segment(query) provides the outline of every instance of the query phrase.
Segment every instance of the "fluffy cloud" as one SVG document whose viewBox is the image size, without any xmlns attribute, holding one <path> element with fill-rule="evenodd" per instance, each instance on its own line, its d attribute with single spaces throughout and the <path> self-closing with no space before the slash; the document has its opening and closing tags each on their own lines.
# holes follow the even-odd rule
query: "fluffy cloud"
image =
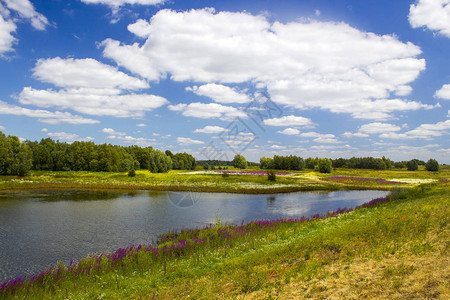
<svg viewBox="0 0 450 300">
<path fill-rule="evenodd" d="M 203 141 L 195 140 L 190 138 L 182 137 L 178 137 L 176 140 L 179 144 L 184 146 L 198 144 L 204 144 L 204 142 Z"/>
<path fill-rule="evenodd" d="M 279 133 L 286 135 L 296 135 L 300 134 L 300 131 L 298 129 L 292 128 L 287 128 L 281 131 L 276 131 Z"/>
<path fill-rule="evenodd" d="M 433 124 L 423 124 L 416 128 L 412 130 L 408 131 L 404 133 L 384 133 L 380 135 L 381 138 L 402 139 L 431 139 L 434 137 L 438 137 L 448 133 L 448 131 L 450 128 L 450 120 L 445 120 L 447 121 L 440 122 Z"/>
<path fill-rule="evenodd" d="M 5 20 L 0 13 L 0 55 L 6 52 L 12 51 L 13 50 L 12 46 L 16 40 L 12 34 L 16 29 L 16 25 L 10 20 Z"/>
<path fill-rule="evenodd" d="M 441 89 L 437 90 L 434 96 L 437 98 L 450 100 L 450 84 L 444 84 Z"/>
<path fill-rule="evenodd" d="M 167 0 L 80 0 L 83 2 L 87 4 L 101 4 L 106 5 L 112 7 L 118 7 L 122 6 L 126 4 L 134 5 L 138 4 L 139 5 L 155 5 L 164 3 Z"/>
<path fill-rule="evenodd" d="M 7 102 L 0 101 L 0 114 L 5 114 L 30 117 L 37 118 L 39 122 L 50 124 L 59 124 L 63 123 L 74 124 L 93 124 L 100 122 L 97 120 L 85 118 L 77 115 L 73 115 L 67 112 L 59 112 L 61 111 L 52 112 L 45 110 L 34 110 L 6 103 Z"/>
<path fill-rule="evenodd" d="M 5 130 L 6 128 L 5 127 L 0 125 L 0 130 Z"/>
<path fill-rule="evenodd" d="M 366 124 L 362 125 L 359 129 L 359 132 L 370 134 L 374 134 L 388 132 L 397 131 L 401 130 L 401 127 L 392 124 L 386 123 L 375 122 L 373 123 Z"/>
<path fill-rule="evenodd" d="M 252 100 L 245 94 L 239 93 L 235 88 L 231 88 L 220 84 L 209 83 L 201 86 L 195 86 L 186 88 L 186 90 L 191 91 L 198 95 L 203 96 L 209 97 L 214 101 L 220 103 L 246 103 Z"/>
<path fill-rule="evenodd" d="M 414 4 L 410 4 L 409 22 L 413 28 L 426 27 L 430 30 L 435 31 L 445 36 L 450 38 L 450 0 L 419 0 Z"/>
<path fill-rule="evenodd" d="M 128 30 L 132 33 L 139 37 L 143 38 L 147 38 L 149 36 L 150 32 L 150 24 L 146 21 L 142 19 L 140 19 L 135 22 L 137 23 L 129 24 L 127 27 Z"/>
<path fill-rule="evenodd" d="M 128 75 L 111 66 L 103 64 L 93 59 L 64 59 L 58 57 L 38 60 L 33 70 L 33 76 L 40 81 L 51 83 L 60 88 L 59 90 L 41 90 L 25 87 L 19 95 L 19 102 L 23 104 L 35 105 L 41 107 L 58 107 L 64 109 L 70 109 L 84 114 L 123 117 L 142 117 L 145 113 L 168 103 L 165 98 L 153 95 L 129 93 L 128 92 L 150 87 L 146 81 Z"/>
<path fill-rule="evenodd" d="M 130 76 L 117 70 L 117 68 L 101 63 L 97 60 L 88 58 L 84 59 L 74 59 L 72 58 L 64 59 L 58 57 L 49 59 L 39 59 L 36 64 L 33 70 L 33 76 L 37 79 L 43 82 L 51 83 L 58 87 L 108 89 L 113 89 L 136 90 L 150 87 L 146 81 Z"/>
<path fill-rule="evenodd" d="M 103 127 L 102 132 L 108 134 L 107 138 L 110 139 L 116 139 L 121 141 L 127 144 L 130 144 L 137 145 L 145 147 L 149 146 L 155 142 L 157 140 L 147 138 L 139 137 L 139 138 L 127 135 L 126 133 L 117 131 L 111 128 L 104 128 Z"/>
<path fill-rule="evenodd" d="M 231 120 L 237 117 L 246 118 L 247 116 L 246 112 L 241 111 L 236 108 L 215 103 L 211 103 L 205 104 L 206 103 L 193 102 L 195 103 L 185 104 L 169 105 L 168 108 L 173 111 L 181 111 L 184 116 L 199 118 L 207 119 L 212 118 L 219 118 L 223 120 Z"/>
<path fill-rule="evenodd" d="M 279 22 L 270 23 L 263 15 L 256 16 L 243 12 L 215 12 L 212 8 L 179 12 L 165 9 L 158 12 L 148 22 L 140 20 L 130 29 L 138 35 L 148 37 L 144 44 L 125 45 L 109 38 L 102 43 L 104 56 L 115 60 L 117 64 L 150 80 L 158 80 L 167 76 L 176 81 L 186 81 L 232 83 L 252 82 L 265 86 L 275 102 L 302 109 L 318 108 L 338 113 L 351 113 L 355 118 L 376 119 L 389 119 L 392 112 L 410 109 L 430 108 L 417 102 L 389 98 L 393 95 L 405 96 L 411 92 L 411 84 L 425 68 L 425 60 L 416 58 L 422 51 L 415 44 L 402 42 L 392 35 L 379 35 L 363 32 L 344 23 L 306 21 L 283 24 Z"/>
<path fill-rule="evenodd" d="M 273 126 L 311 126 L 313 125 L 312 121 L 308 118 L 307 118 L 291 115 L 287 116 L 285 116 L 280 118 L 276 118 L 268 119 L 264 120 L 263 123 L 264 125 Z"/>
<path fill-rule="evenodd" d="M 359 132 L 354 133 L 350 132 L 345 132 L 345 133 L 341 135 L 348 138 L 355 137 L 367 137 L 370 135 L 366 134 Z"/>
<path fill-rule="evenodd" d="M 46 17 L 36 11 L 31 2 L 27 0 L 2 0 L 0 3 L 0 56 L 5 53 L 13 50 L 13 44 L 17 41 L 13 34 L 17 28 L 16 24 L 19 20 L 24 19 L 29 20 L 34 28 L 38 30 L 44 30 L 49 23 Z"/>
<path fill-rule="evenodd" d="M 146 111 L 149 111 L 168 103 L 166 99 L 159 96 L 144 94 L 135 94 L 119 95 L 107 94 L 106 90 L 88 89 L 62 89 L 57 91 L 51 90 L 37 90 L 30 87 L 25 87 L 19 95 L 19 103 L 34 105 L 41 107 L 58 107 L 64 109 L 71 109 L 80 113 L 102 116 L 129 117 L 143 117 Z"/>
<path fill-rule="evenodd" d="M 81 137 L 77 134 L 62 132 L 51 132 L 47 133 L 47 135 L 56 140 L 65 141 L 70 143 L 76 141 L 91 141 L 95 139 L 91 137 Z"/>
<path fill-rule="evenodd" d="M 3 0 L 7 8 L 18 13 L 21 18 L 28 19 L 31 23 L 34 28 L 38 30 L 44 30 L 49 23 L 46 17 L 36 11 L 32 3 L 28 0 Z"/>
<path fill-rule="evenodd" d="M 204 128 L 200 129 L 198 129 L 194 130 L 194 133 L 207 133 L 211 134 L 216 133 L 221 133 L 225 131 L 229 131 L 230 130 L 219 126 L 205 126 Z"/>
</svg>

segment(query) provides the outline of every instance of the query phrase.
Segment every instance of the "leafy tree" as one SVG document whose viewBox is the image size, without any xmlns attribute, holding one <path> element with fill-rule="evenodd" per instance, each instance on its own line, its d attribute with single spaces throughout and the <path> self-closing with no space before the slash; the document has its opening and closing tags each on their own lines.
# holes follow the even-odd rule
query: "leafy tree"
<svg viewBox="0 0 450 300">
<path fill-rule="evenodd" d="M 7 141 L 10 146 L 12 156 L 8 168 L 8 174 L 21 176 L 25 176 L 30 170 L 32 166 L 32 153 L 30 147 L 24 143 L 21 143 L 18 137 L 14 136 L 8 136 Z"/>
<path fill-rule="evenodd" d="M 273 159 L 269 157 L 261 157 L 260 160 L 260 168 L 263 169 L 272 169 L 273 167 Z"/>
<path fill-rule="evenodd" d="M 330 159 L 324 158 L 322 158 L 318 160 L 318 169 L 320 173 L 331 173 L 332 169 L 332 163 Z"/>
<path fill-rule="evenodd" d="M 12 154 L 10 146 L 6 137 L 4 133 L 0 131 L 0 174 L 4 175 L 8 174 L 9 168 L 12 158 Z"/>
<path fill-rule="evenodd" d="M 237 154 L 234 157 L 233 162 L 232 160 L 233 165 L 235 168 L 244 169 L 248 167 L 248 165 L 247 161 L 243 155 Z"/>
<path fill-rule="evenodd" d="M 434 159 L 429 159 L 426 164 L 425 167 L 427 171 L 432 171 L 436 172 L 439 171 L 439 163 Z"/>
<path fill-rule="evenodd" d="M 410 171 L 414 171 L 418 170 L 418 161 L 414 159 L 409 161 L 408 161 L 406 165 L 407 165 L 407 170 Z"/>
</svg>

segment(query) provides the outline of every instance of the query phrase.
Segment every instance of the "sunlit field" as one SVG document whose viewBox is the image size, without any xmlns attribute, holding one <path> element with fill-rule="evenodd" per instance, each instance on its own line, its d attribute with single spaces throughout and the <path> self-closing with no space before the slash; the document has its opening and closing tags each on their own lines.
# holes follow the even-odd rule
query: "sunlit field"
<svg viewBox="0 0 450 300">
<path fill-rule="evenodd" d="M 205 171 L 201 170 L 191 171 L 170 171 L 166 173 L 152 173 L 146 170 L 136 170 L 136 177 L 129 177 L 126 172 L 121 173 L 105 172 L 73 171 L 64 172 L 44 171 L 31 171 L 29 175 L 24 177 L 8 176 L 0 176 L 0 190 L 7 191 L 33 189 L 67 189 L 82 190 L 99 189 L 122 190 L 161 190 L 184 191 L 224 192 L 247 193 L 267 193 L 318 190 L 359 189 L 390 189 L 396 187 L 409 188 L 424 183 L 430 183 L 449 180 L 450 176 L 450 166 L 441 166 L 440 172 L 430 172 L 420 168 L 416 172 L 399 169 L 381 171 L 375 170 L 336 169 L 330 174 L 325 174 L 309 170 L 303 171 L 276 171 L 277 175 L 275 181 L 268 180 L 266 171 L 258 169 L 235 170 L 231 168 L 227 170 Z M 226 172 L 230 175 L 225 177 L 221 174 Z"/>
</svg>

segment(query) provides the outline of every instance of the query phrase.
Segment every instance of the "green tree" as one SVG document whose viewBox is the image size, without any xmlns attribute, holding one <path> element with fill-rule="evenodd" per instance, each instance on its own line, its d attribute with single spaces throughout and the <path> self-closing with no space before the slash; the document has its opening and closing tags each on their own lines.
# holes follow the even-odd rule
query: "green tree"
<svg viewBox="0 0 450 300">
<path fill-rule="evenodd" d="M 410 171 L 414 171 L 418 170 L 418 161 L 414 159 L 409 161 L 408 161 L 406 165 L 407 165 L 407 170 Z"/>
<path fill-rule="evenodd" d="M 318 160 L 318 169 L 320 173 L 331 173 L 332 169 L 332 163 L 330 159 L 324 158 L 322 158 Z"/>
<path fill-rule="evenodd" d="M 12 153 L 12 158 L 10 161 L 9 167 L 8 174 L 21 176 L 25 176 L 30 170 L 32 166 L 32 154 L 31 150 L 29 146 L 25 144 L 20 142 L 19 138 L 15 136 L 8 136 L 7 140 L 10 145 Z"/>
<path fill-rule="evenodd" d="M 244 156 L 240 155 L 241 154 L 236 154 L 233 159 L 232 163 L 235 168 L 244 169 L 248 167 L 248 165 L 247 161 Z"/>
<path fill-rule="evenodd" d="M 436 172 L 439 171 L 439 163 L 434 159 L 429 159 L 426 164 L 425 167 L 427 171 L 432 171 Z"/>
<path fill-rule="evenodd" d="M 8 174 L 9 168 L 12 158 L 12 152 L 10 146 L 6 137 L 4 133 L 0 131 L 0 174 L 4 175 Z"/>
</svg>

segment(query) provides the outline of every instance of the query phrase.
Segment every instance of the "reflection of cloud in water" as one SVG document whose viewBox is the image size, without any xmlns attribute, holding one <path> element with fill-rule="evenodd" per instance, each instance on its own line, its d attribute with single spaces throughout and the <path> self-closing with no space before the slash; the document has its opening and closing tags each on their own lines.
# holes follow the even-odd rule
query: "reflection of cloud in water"
<svg viewBox="0 0 450 300">
<path fill-rule="evenodd" d="M 273 214 L 290 216 L 291 217 L 302 216 L 306 214 L 311 209 L 308 207 L 294 207 L 286 206 L 288 207 L 271 208 L 267 209 L 267 212 Z"/>
</svg>

